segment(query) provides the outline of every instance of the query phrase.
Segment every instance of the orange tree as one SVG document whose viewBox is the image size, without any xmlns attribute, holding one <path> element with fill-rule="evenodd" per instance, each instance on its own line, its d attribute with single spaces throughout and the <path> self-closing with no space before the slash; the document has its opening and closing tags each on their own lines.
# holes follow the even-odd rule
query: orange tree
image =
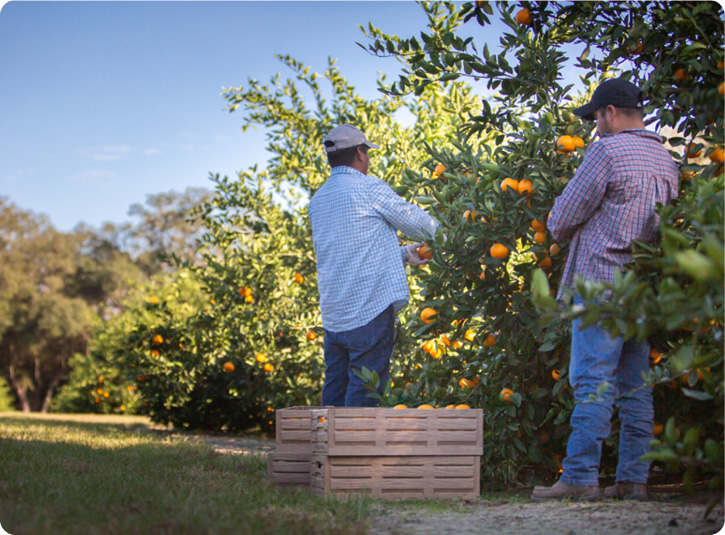
<svg viewBox="0 0 725 535">
<path fill-rule="evenodd" d="M 686 345 L 699 356 L 676 364 L 674 370 L 709 363 L 702 378 L 690 373 L 690 387 L 703 379 L 710 390 L 685 389 L 669 395 L 722 407 L 722 375 L 721 326 L 722 277 L 713 269 L 705 282 L 680 273 L 677 292 L 671 284 L 657 285 L 666 269 L 685 269 L 692 259 L 717 261 L 723 238 L 712 229 L 721 228 L 722 152 L 722 10 L 715 4 L 521 2 L 497 4 L 498 18 L 507 28 L 493 54 L 487 42 L 479 52 L 472 37 L 463 37 L 465 24 L 488 27 L 495 10 L 488 2 L 422 4 L 429 17 L 429 28 L 417 38 L 400 39 L 370 27 L 371 53 L 396 56 L 406 64 L 401 76 L 386 89 L 391 94 L 421 94 L 431 85 L 465 79 L 488 87 L 481 111 L 460 125 L 458 140 L 445 147 L 429 147 L 428 172 L 406 178 L 407 194 L 443 223 L 445 236 L 430 244 L 434 258 L 420 278 L 420 306 L 437 310 L 432 323 L 414 317 L 407 325 L 427 354 L 407 388 L 387 390 L 385 403 L 466 401 L 486 409 L 484 469 L 493 480 L 520 479 L 529 474 L 552 475 L 564 451 L 572 400 L 567 388 L 569 314 L 548 313 L 566 253 L 566 244 L 555 244 L 546 230 L 547 213 L 575 170 L 592 135 L 591 126 L 574 119 L 569 109 L 586 100 L 594 84 L 623 72 L 644 88 L 648 98 L 648 122 L 672 129 L 669 143 L 686 176 L 679 208 L 662 208 L 662 216 L 672 227 L 669 242 L 640 250 L 641 266 L 625 279 L 630 284 L 649 282 L 647 318 L 627 316 L 622 333 L 666 341 L 668 348 L 682 347 L 682 325 L 649 310 L 671 300 L 675 309 L 684 304 L 690 284 L 705 284 L 681 311 L 696 309 L 701 330 L 720 343 L 719 352 L 708 342 Z M 689 445 L 679 448 L 693 459 L 704 457 L 705 434 L 717 437 L 722 451 L 722 412 L 709 413 L 708 433 L 685 433 Z M 658 418 L 666 411 L 699 430 L 705 425 L 688 418 L 700 408 L 690 403 L 664 404 L 661 387 L 657 387 Z M 581 69 L 586 90 L 579 96 L 560 82 L 571 51 L 578 53 L 573 67 Z M 702 165 L 693 164 L 680 149 L 697 136 L 702 143 L 694 147 L 710 158 Z M 717 449 L 710 441 L 706 465 L 714 466 Z M 494 142 L 473 150 L 470 142 L 483 138 Z M 587 316 L 594 322 L 602 314 L 591 304 Z M 674 371 L 668 358 L 666 367 L 652 373 L 668 375 Z M 531 291 L 534 280 L 539 291 L 536 306 Z M 668 441 L 677 436 L 669 423 Z M 607 443 L 616 446 L 616 432 Z M 643 298 L 641 289 L 631 300 Z"/>
<path fill-rule="evenodd" d="M 421 140 L 436 143 L 450 138 L 452 116 L 436 112 L 444 106 L 465 115 L 474 106 L 469 89 L 458 86 L 430 88 L 422 98 L 408 103 L 403 98 L 383 98 L 371 101 L 359 97 L 332 62 L 322 76 L 289 57 L 280 58 L 296 77 L 282 82 L 279 76 L 268 85 L 250 79 L 248 87 L 224 90 L 230 111 L 244 111 L 244 129 L 258 125 L 267 128 L 271 158 L 263 172 L 253 168 L 234 178 L 212 176 L 216 193 L 210 201 L 199 205 L 193 212 L 205 226 L 199 266 L 187 266 L 207 296 L 205 307 L 182 319 L 168 309 L 159 309 L 153 321 L 140 320 L 127 340 L 130 348 L 125 351 L 137 377 L 140 411 L 159 421 L 181 426 L 219 429 L 272 428 L 274 408 L 292 405 L 319 405 L 323 369 L 321 328 L 314 256 L 305 202 L 327 178 L 330 169 L 321 148 L 323 135 L 338 123 L 355 123 L 382 148 L 372 153 L 370 172 L 398 187 L 401 175 L 414 176 L 425 156 Z M 402 126 L 395 118 L 395 112 L 404 107 L 414 115 L 412 126 Z M 405 340 L 397 347 L 403 357 L 395 360 L 397 368 L 410 368 Z M 329 89 L 322 89 L 320 80 L 329 81 Z"/>
</svg>

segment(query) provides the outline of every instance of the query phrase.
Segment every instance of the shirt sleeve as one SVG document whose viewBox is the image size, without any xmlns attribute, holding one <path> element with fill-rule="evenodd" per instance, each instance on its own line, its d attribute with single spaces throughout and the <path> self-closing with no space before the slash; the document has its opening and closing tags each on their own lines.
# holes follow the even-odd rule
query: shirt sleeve
<svg viewBox="0 0 725 535">
<path fill-rule="evenodd" d="M 382 180 L 375 178 L 369 191 L 371 203 L 374 210 L 393 227 L 407 236 L 416 240 L 425 240 L 434 236 L 438 225 L 436 221 L 422 209 L 406 201 L 394 192 L 390 186 Z"/>
<path fill-rule="evenodd" d="M 601 205 L 605 195 L 608 181 L 613 172 L 611 159 L 602 143 L 594 143 L 588 150 L 582 163 L 562 193 L 555 201 L 547 222 L 547 227 L 556 241 L 565 241 L 571 239 L 579 227 L 591 219 Z"/>
</svg>

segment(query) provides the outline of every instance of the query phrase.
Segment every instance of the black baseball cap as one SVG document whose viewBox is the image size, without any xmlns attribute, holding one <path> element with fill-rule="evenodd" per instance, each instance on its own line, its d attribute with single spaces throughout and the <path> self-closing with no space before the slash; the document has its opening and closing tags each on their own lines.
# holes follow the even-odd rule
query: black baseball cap
<svg viewBox="0 0 725 535">
<path fill-rule="evenodd" d="M 601 83 L 595 90 L 589 103 L 573 110 L 573 113 L 585 120 L 594 120 L 596 110 L 612 104 L 615 108 L 626 108 L 643 109 L 643 96 L 641 91 L 637 86 L 626 80 L 621 78 L 616 79 L 609 79 Z"/>
</svg>

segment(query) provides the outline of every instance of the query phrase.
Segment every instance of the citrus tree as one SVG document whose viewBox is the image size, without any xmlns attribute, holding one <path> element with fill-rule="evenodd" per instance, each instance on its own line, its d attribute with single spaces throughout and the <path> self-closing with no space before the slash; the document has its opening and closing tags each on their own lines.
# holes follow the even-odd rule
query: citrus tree
<svg viewBox="0 0 725 535">
<path fill-rule="evenodd" d="M 322 344 L 323 337 L 316 280 L 316 267 L 305 203 L 329 175 L 329 165 L 322 149 L 322 137 L 337 124 L 354 123 L 382 148 L 371 153 L 370 173 L 399 188 L 404 176 L 414 176 L 424 168 L 426 155 L 423 143 L 442 144 L 455 137 L 456 115 L 437 113 L 444 107 L 464 116 L 476 105 L 469 89 L 459 85 L 430 88 L 421 99 L 385 98 L 369 101 L 359 96 L 331 61 L 324 74 L 315 73 L 291 57 L 279 58 L 294 74 L 294 79 L 282 80 L 279 75 L 267 85 L 251 79 L 248 86 L 224 90 L 230 111 L 244 111 L 244 129 L 257 125 L 267 129 L 271 159 L 264 170 L 250 169 L 233 178 L 212 176 L 215 187 L 213 198 L 197 206 L 193 214 L 205 227 L 197 266 L 181 263 L 192 272 L 207 298 L 204 306 L 182 321 L 170 309 L 158 310 L 153 320 L 140 319 L 128 339 L 129 350 L 124 350 L 138 380 L 139 410 L 157 420 L 181 426 L 231 430 L 255 427 L 271 430 L 274 409 L 294 405 L 319 405 L 323 371 Z M 407 341 L 401 340 L 397 347 L 396 369 L 412 368 Z M 412 124 L 405 126 L 396 119 L 396 112 L 404 108 L 413 115 Z"/>
<path fill-rule="evenodd" d="M 496 51 L 474 39 L 495 13 L 489 2 L 422 4 L 430 25 L 419 37 L 400 38 L 369 27 L 371 53 L 397 56 L 404 64 L 402 75 L 385 89 L 392 95 L 421 94 L 430 86 L 464 80 L 487 89 L 480 111 L 459 124 L 457 140 L 446 147 L 428 147 L 427 172 L 405 177 L 405 193 L 444 224 L 443 235 L 429 244 L 433 260 L 420 276 L 420 317 L 411 318 L 408 328 L 428 357 L 420 362 L 409 388 L 389 388 L 384 402 L 439 403 L 463 400 L 486 409 L 484 469 L 493 480 L 522 479 L 533 470 L 542 476 L 555 472 L 565 448 L 572 397 L 567 388 L 569 311 L 550 313 L 566 253 L 566 243 L 554 243 L 545 226 L 548 212 L 577 167 L 593 135 L 592 126 L 574 119 L 569 109 L 586 101 L 593 87 L 606 77 L 625 75 L 642 87 L 648 98 L 647 123 L 670 128 L 669 144 L 683 171 L 683 191 L 677 206 L 661 208 L 663 243 L 638 247 L 638 264 L 618 283 L 629 302 L 618 301 L 605 310 L 590 302 L 585 313 L 591 323 L 607 315 L 627 336 L 651 337 L 658 350 L 681 358 L 653 360 L 656 383 L 701 366 L 700 376 L 689 372 L 688 387 L 664 394 L 662 385 L 656 387 L 658 419 L 670 416 L 691 428 L 678 446 L 675 422 L 666 426 L 667 445 L 658 460 L 707 459 L 703 465 L 713 468 L 722 452 L 722 410 L 708 411 L 708 417 L 691 419 L 707 402 L 722 408 L 722 262 L 713 268 L 722 256 L 722 9 L 716 4 L 521 2 L 496 4 L 496 15 L 505 28 Z M 585 86 L 580 92 L 563 83 L 565 69 L 579 68 Z M 675 395 L 688 401 L 664 403 Z M 613 450 L 617 436 L 616 431 L 607 443 Z M 494 142 L 472 148 L 480 139 Z M 695 156 L 707 156 L 705 162 L 692 162 Z M 536 288 L 536 305 L 532 300 L 532 283 Z"/>
</svg>

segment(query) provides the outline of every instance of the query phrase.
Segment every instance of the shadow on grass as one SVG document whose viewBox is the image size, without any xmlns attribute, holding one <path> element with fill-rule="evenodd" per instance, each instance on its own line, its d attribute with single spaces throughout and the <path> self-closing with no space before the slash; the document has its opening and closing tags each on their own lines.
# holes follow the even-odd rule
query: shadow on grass
<svg viewBox="0 0 725 535">
<path fill-rule="evenodd" d="M 31 418 L 2 418 L 0 422 L 0 518 L 5 529 L 14 535 L 42 533 L 65 534 L 184 534 L 215 533 L 255 535 L 268 534 L 313 534 L 358 535 L 366 532 L 366 501 L 336 502 L 317 498 L 304 491 L 281 491 L 269 486 L 266 477 L 266 460 L 260 455 L 219 455 L 204 443 L 181 441 L 163 441 L 122 424 L 43 420 Z"/>
</svg>

